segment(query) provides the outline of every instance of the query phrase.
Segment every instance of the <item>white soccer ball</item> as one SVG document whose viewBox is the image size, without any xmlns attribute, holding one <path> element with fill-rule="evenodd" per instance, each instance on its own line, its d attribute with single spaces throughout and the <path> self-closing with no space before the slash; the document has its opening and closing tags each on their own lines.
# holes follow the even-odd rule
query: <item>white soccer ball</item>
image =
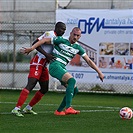
<svg viewBox="0 0 133 133">
<path fill-rule="evenodd" d="M 122 119 L 131 119 L 133 116 L 133 111 L 128 107 L 123 107 L 123 109 L 122 107 L 119 113 L 119 114 Z"/>
</svg>

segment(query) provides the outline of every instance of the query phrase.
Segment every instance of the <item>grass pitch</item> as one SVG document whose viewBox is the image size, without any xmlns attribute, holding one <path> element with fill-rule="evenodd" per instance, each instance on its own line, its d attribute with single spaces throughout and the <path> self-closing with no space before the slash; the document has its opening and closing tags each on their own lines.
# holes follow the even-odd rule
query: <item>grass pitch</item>
<svg viewBox="0 0 133 133">
<path fill-rule="evenodd" d="M 53 114 L 54 112 L 58 107 L 61 101 L 64 96 L 64 93 L 50 92 L 47 93 L 38 104 L 34 106 L 34 110 L 39 113 L 37 114 L 39 115 L 34 115 L 26 114 L 23 119 L 15 116 L 10 113 L 11 111 L 14 107 L 16 103 L 20 93 L 20 91 L 8 90 L 0 90 L 0 131 L 3 133 L 126 133 L 132 133 L 133 131 L 133 118 L 130 120 L 122 120 L 119 116 L 119 111 L 122 107 L 127 106 L 133 109 L 133 95 L 126 95 L 98 94 L 82 93 L 78 93 L 76 97 L 73 100 L 72 104 L 74 108 L 80 110 L 81 112 L 80 114 L 76 115 L 56 116 Z M 31 92 L 26 102 L 23 106 L 24 107 L 34 95 L 35 91 L 34 91 L 32 92 Z"/>
</svg>

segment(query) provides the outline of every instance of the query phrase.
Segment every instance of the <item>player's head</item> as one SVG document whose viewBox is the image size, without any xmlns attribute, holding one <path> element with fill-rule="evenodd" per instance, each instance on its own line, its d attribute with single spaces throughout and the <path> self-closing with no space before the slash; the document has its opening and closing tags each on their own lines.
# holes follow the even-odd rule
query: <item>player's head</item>
<svg viewBox="0 0 133 133">
<path fill-rule="evenodd" d="M 81 36 L 81 29 L 77 27 L 74 27 L 71 32 L 70 35 L 69 40 L 72 44 L 78 41 Z"/>
<path fill-rule="evenodd" d="M 57 22 L 55 26 L 55 30 L 54 30 L 57 35 L 57 36 L 61 36 L 65 33 L 66 27 L 65 23 L 61 22 Z"/>
</svg>

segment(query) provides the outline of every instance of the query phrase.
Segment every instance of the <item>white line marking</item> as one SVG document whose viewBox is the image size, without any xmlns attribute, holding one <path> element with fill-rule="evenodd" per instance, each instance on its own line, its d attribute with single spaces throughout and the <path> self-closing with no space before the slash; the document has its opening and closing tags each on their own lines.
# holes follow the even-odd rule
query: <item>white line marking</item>
<svg viewBox="0 0 133 133">
<path fill-rule="evenodd" d="M 114 112 L 119 110 L 81 110 L 81 112 L 86 112 L 84 113 L 89 112 Z"/>
<path fill-rule="evenodd" d="M 104 108 L 107 109 L 105 108 L 110 109 L 120 109 L 122 107 L 117 107 L 103 106 L 96 106 L 82 105 L 73 105 L 71 106 L 77 107 L 88 108 L 86 107 L 91 108 Z M 37 105 L 42 106 L 59 106 L 59 104 L 42 104 L 38 103 Z M 16 104 L 16 102 L 0 102 L 0 104 Z M 29 103 L 24 103 L 27 104 Z"/>
<path fill-rule="evenodd" d="M 98 112 L 113 112 L 117 111 L 118 112 L 121 108 L 122 107 L 117 107 L 103 106 L 96 106 L 82 105 L 73 105 L 74 107 L 89 108 L 98 108 L 96 109 L 92 110 L 94 109 L 81 110 L 80 109 L 81 113 L 85 113 Z M 43 114 L 54 113 L 54 109 L 53 111 L 42 111 L 36 112 L 39 114 Z M 41 103 L 37 104 L 37 105 L 42 106 L 60 106 L 57 104 L 39 104 Z M 0 102 L 0 104 L 14 104 L 15 106 L 16 102 Z M 6 115 L 11 114 L 11 112 L 1 112 L 0 115 Z M 27 104 L 29 103 L 24 103 Z"/>
<path fill-rule="evenodd" d="M 85 113 L 98 112 L 114 112 L 119 110 L 81 110 L 80 109 L 81 113 Z M 36 113 L 40 114 L 44 114 L 53 113 L 54 115 L 54 111 L 40 111 Z M 0 115 L 9 115 L 13 113 L 10 112 L 1 112 Z M 26 113 L 25 115 L 27 115 Z"/>
</svg>

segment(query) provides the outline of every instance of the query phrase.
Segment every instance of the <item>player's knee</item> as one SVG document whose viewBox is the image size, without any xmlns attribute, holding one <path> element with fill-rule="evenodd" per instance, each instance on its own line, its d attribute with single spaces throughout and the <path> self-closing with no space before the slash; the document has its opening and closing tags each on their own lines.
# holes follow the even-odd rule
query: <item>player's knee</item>
<svg viewBox="0 0 133 133">
<path fill-rule="evenodd" d="M 30 91 L 32 91 L 35 86 L 36 85 L 38 80 L 34 78 L 28 78 L 28 82 L 26 87 L 25 88 Z"/>
<path fill-rule="evenodd" d="M 28 84 L 25 88 L 30 92 L 33 90 L 34 86 Z"/>
<path fill-rule="evenodd" d="M 70 91 L 72 94 L 74 92 L 74 88 L 76 81 L 74 78 L 71 78 L 68 80 L 68 84 L 67 91 Z"/>
<path fill-rule="evenodd" d="M 39 91 L 43 94 L 47 93 L 48 92 L 48 88 L 43 89 L 45 88 L 41 88 Z"/>
</svg>

